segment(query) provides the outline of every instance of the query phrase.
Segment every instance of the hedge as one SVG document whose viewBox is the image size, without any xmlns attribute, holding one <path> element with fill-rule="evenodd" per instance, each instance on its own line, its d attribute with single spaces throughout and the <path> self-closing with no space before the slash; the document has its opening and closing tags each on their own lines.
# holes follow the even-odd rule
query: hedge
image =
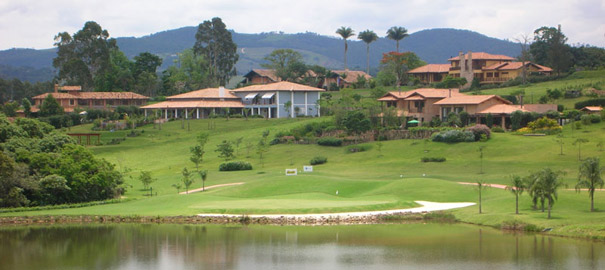
<svg viewBox="0 0 605 270">
<path fill-rule="evenodd" d="M 322 138 L 317 141 L 318 146 L 319 145 L 326 146 L 342 146 L 343 140 L 338 138 L 337 138 L 325 137 L 327 138 Z"/>
<path fill-rule="evenodd" d="M 327 158 L 323 156 L 316 156 L 310 160 L 310 165 L 316 165 L 323 164 L 327 162 Z"/>
<path fill-rule="evenodd" d="M 249 162 L 241 161 L 231 161 L 233 162 L 228 162 L 220 164 L 219 169 L 219 171 L 231 171 L 248 170 L 252 170 L 252 166 Z"/>
<path fill-rule="evenodd" d="M 587 106 L 598 106 L 605 107 L 605 98 L 595 98 L 597 99 L 592 99 L 575 103 L 574 107 L 576 108 L 574 109 L 579 109 L 583 108 Z"/>
<path fill-rule="evenodd" d="M 421 160 L 421 162 L 445 162 L 446 160 L 446 158 L 442 157 L 422 157 Z"/>
</svg>

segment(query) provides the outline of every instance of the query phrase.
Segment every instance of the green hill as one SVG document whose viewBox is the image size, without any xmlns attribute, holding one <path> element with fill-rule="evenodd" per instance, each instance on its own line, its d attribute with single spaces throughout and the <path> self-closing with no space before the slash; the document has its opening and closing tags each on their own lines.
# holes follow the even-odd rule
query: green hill
<svg viewBox="0 0 605 270">
<path fill-rule="evenodd" d="M 251 68 L 258 68 L 263 61 L 262 58 L 275 49 L 284 48 L 291 48 L 299 51 L 304 55 L 306 63 L 323 65 L 329 68 L 342 69 L 343 39 L 310 33 L 287 34 L 277 33 L 244 34 L 233 32 L 233 40 L 239 47 L 240 60 L 236 66 L 239 74 L 247 73 Z M 466 30 L 450 29 L 430 29 L 413 33 L 401 42 L 400 47 L 402 51 L 413 51 L 428 63 L 446 63 L 448 58 L 457 55 L 459 51 L 482 51 L 490 53 L 517 56 L 520 51 L 520 46 L 512 42 L 488 37 L 479 33 Z M 163 69 L 173 64 L 178 53 L 193 46 L 196 27 L 185 27 L 177 29 L 165 31 L 138 38 L 132 37 L 117 37 L 118 47 L 130 58 L 142 52 L 150 52 L 161 56 L 164 60 Z M 27 76 L 23 73 L 18 73 L 16 67 L 29 67 L 35 70 L 52 68 L 52 60 L 56 55 L 55 48 L 43 50 L 23 49 L 13 49 L 0 51 L 0 64 L 15 69 L 10 72 L 4 72 L 0 69 L 0 76 L 23 79 L 31 79 L 32 75 Z M 348 64 L 351 69 L 365 69 L 366 63 L 366 44 L 354 38 L 349 41 Z M 376 71 L 383 53 L 395 50 L 395 42 L 384 37 L 371 44 L 370 62 L 372 67 Z M 53 77 L 40 71 L 39 77 L 49 79 Z"/>
</svg>

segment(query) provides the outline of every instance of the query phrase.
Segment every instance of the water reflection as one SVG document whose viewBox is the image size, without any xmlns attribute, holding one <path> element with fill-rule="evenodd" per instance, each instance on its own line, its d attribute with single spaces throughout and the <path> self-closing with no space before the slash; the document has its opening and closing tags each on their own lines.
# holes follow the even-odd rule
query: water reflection
<svg viewBox="0 0 605 270">
<path fill-rule="evenodd" d="M 0 227 L 0 269 L 248 269 L 487 269 L 605 269 L 605 243 L 532 235 L 505 234 L 499 231 L 467 225 L 421 224 L 356 226 L 304 227 L 189 225 L 126 224 L 122 225 L 90 225 L 35 227 Z"/>
</svg>

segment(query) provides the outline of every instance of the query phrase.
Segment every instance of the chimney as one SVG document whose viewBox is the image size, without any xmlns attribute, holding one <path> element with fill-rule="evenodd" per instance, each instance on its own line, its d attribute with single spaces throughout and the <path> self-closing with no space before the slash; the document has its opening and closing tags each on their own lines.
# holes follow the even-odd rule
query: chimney
<svg viewBox="0 0 605 270">
<path fill-rule="evenodd" d="M 472 72 L 473 68 L 472 63 L 472 51 L 468 51 L 467 58 L 468 65 L 468 69 Z"/>
<path fill-rule="evenodd" d="M 449 95 L 450 99 L 452 97 L 451 93 L 452 95 L 452 90 L 450 87 L 449 91 Z"/>
<path fill-rule="evenodd" d="M 54 92 L 57 93 L 58 91 L 59 85 L 58 84 L 54 84 Z"/>
<path fill-rule="evenodd" d="M 459 51 L 459 66 L 462 72 L 464 64 L 464 61 L 465 60 L 464 57 L 463 52 L 461 51 Z"/>
<path fill-rule="evenodd" d="M 218 94 L 220 98 L 223 98 L 225 95 L 225 90 L 224 86 L 220 86 L 219 89 Z"/>
</svg>

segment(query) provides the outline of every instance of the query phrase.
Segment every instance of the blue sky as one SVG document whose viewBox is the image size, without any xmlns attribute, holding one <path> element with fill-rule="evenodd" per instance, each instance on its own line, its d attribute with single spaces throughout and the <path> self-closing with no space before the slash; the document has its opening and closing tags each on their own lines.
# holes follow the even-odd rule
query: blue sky
<svg viewBox="0 0 605 270">
<path fill-rule="evenodd" d="M 584 43 L 605 47 L 605 0 L 524 0 L 477 1 L 471 0 L 330 0 L 301 0 L 297 1 L 259 0 L 204 0 L 200 1 L 184 0 L 161 1 L 89 0 L 1 0 L 0 5 L 0 49 L 16 48 L 49 48 L 53 46 L 53 38 L 57 33 L 65 31 L 72 33 L 82 28 L 86 21 L 95 21 L 108 31 L 112 37 L 143 36 L 162 31 L 187 26 L 194 26 L 213 17 L 221 17 L 229 29 L 244 33 L 254 33 L 276 31 L 295 33 L 308 31 L 326 35 L 336 36 L 334 32 L 339 26 L 349 26 L 358 32 L 368 29 L 373 30 L 382 37 L 390 26 L 405 26 L 410 33 L 431 28 L 454 28 L 471 30 L 496 38 L 514 40 L 524 34 L 529 35 L 539 27 L 561 25 L 571 44 Z"/>
</svg>

